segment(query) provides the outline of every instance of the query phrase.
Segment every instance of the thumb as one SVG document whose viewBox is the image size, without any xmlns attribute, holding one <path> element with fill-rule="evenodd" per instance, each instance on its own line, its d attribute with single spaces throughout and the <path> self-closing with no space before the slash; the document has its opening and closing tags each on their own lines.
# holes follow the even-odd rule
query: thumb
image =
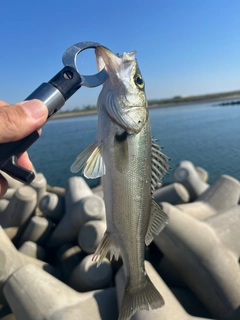
<svg viewBox="0 0 240 320">
<path fill-rule="evenodd" d="M 0 100 L 0 143 L 6 143 L 6 142 L 19 140 L 25 137 L 31 133 L 35 130 L 39 129 L 47 120 L 48 112 L 47 107 L 39 100 L 30 100 L 11 105 L 5 103 Z"/>
</svg>

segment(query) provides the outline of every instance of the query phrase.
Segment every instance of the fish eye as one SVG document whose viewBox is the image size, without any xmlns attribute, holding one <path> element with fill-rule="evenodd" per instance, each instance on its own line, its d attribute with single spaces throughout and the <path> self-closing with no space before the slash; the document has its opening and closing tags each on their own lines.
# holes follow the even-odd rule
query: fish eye
<svg viewBox="0 0 240 320">
<path fill-rule="evenodd" d="M 134 78 L 134 81 L 137 86 L 141 89 L 145 88 L 144 87 L 144 81 L 141 76 L 142 75 L 137 74 Z"/>
</svg>

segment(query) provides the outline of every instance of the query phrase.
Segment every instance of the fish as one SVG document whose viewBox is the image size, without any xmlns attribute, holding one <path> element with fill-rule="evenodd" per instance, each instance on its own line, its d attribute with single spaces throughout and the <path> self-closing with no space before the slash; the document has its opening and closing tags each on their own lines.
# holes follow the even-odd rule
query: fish
<svg viewBox="0 0 240 320">
<path fill-rule="evenodd" d="M 95 50 L 98 69 L 104 68 L 108 74 L 108 78 L 105 82 L 99 95 L 97 104 L 98 114 L 98 122 L 97 139 L 85 150 L 78 156 L 71 167 L 71 171 L 75 173 L 81 170 L 86 178 L 93 178 L 102 177 L 102 182 L 106 211 L 107 229 L 94 255 L 94 260 L 100 265 L 106 255 L 110 253 L 110 261 L 114 256 L 117 261 L 121 255 L 126 277 L 126 285 L 118 320 L 129 320 L 138 309 L 156 309 L 164 305 L 164 300 L 147 275 L 144 264 L 145 245 L 149 245 L 153 239 L 166 225 L 169 219 L 167 215 L 154 200 L 153 193 L 156 187 L 170 167 L 168 163 L 169 158 L 163 153 L 161 148 L 152 137 L 147 101 L 145 91 L 145 83 L 135 57 L 136 51 L 125 52 L 121 55 L 115 54 L 109 49 L 100 45 Z"/>
</svg>

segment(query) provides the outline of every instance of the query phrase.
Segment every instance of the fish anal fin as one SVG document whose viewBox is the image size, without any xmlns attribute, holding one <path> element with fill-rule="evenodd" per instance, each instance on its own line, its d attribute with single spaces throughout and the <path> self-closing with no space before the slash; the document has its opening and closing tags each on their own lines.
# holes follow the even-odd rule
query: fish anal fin
<svg viewBox="0 0 240 320">
<path fill-rule="evenodd" d="M 152 283 L 146 274 L 146 285 L 136 290 L 132 290 L 127 284 L 125 292 L 122 303 L 118 320 L 130 320 L 132 316 L 138 309 L 143 310 L 149 310 L 149 306 L 152 309 L 156 309 L 161 307 L 165 304 L 164 299 Z"/>
<path fill-rule="evenodd" d="M 148 229 L 145 238 L 145 242 L 147 246 L 151 243 L 153 239 L 153 234 L 158 235 L 166 225 L 168 223 L 169 219 L 168 215 L 166 214 L 154 200 L 152 200 L 151 212 L 149 222 Z"/>
<path fill-rule="evenodd" d="M 81 153 L 79 155 L 74 162 L 70 169 L 74 173 L 78 172 L 78 171 L 82 170 L 85 177 L 91 179 L 97 178 L 103 176 L 105 173 L 105 166 L 101 153 L 102 144 L 98 145 L 98 144 L 99 143 L 95 142 L 92 144 Z"/>
<path fill-rule="evenodd" d="M 120 249 L 115 245 L 113 239 L 112 241 L 111 235 L 109 232 L 105 232 L 104 236 L 103 237 L 96 250 L 92 259 L 93 261 L 97 262 L 97 267 L 101 264 L 103 260 L 110 251 L 110 262 L 112 259 L 114 255 L 115 257 L 115 259 L 118 260 L 120 252 Z"/>
</svg>

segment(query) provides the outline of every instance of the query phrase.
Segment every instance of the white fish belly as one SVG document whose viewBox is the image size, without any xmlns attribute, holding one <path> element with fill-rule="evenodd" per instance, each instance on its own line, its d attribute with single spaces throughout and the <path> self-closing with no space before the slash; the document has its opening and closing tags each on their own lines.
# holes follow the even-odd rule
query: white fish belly
<svg viewBox="0 0 240 320">
<path fill-rule="evenodd" d="M 108 169 L 103 179 L 103 187 L 107 217 L 107 230 L 114 242 L 120 249 L 126 273 L 129 277 L 129 280 L 136 286 L 141 286 L 144 280 L 144 260 L 145 236 L 147 231 L 151 206 L 151 149 L 150 126 L 148 122 L 139 134 L 128 136 L 124 142 L 117 142 L 111 139 L 110 143 L 104 152 L 104 160 Z M 120 146 L 120 151 L 115 150 L 119 148 L 118 143 L 126 146 Z"/>
</svg>

